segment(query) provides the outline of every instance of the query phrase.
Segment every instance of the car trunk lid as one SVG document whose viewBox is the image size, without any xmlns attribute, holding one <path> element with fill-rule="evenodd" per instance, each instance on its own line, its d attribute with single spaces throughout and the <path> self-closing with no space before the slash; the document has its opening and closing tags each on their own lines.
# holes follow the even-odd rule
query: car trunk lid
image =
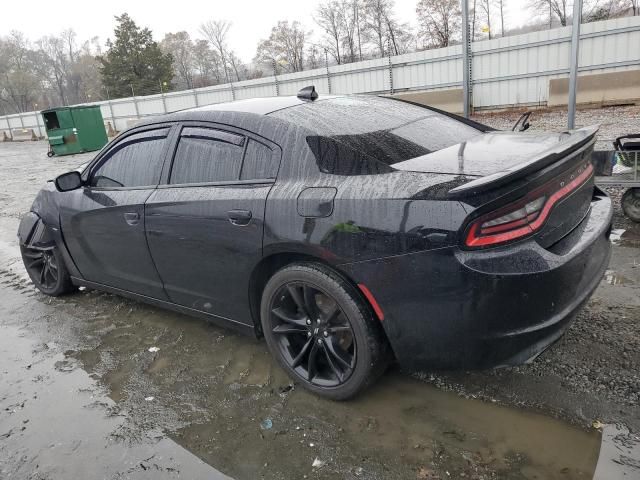
<svg viewBox="0 0 640 480">
<path fill-rule="evenodd" d="M 454 174 L 469 177 L 467 182 L 453 189 L 450 193 L 454 195 L 465 195 L 496 187 L 516 178 L 540 169 L 556 161 L 570 152 L 588 142 L 597 133 L 597 127 L 586 127 L 577 130 L 557 133 L 537 132 L 509 132 L 499 131 L 482 134 L 461 143 L 393 165 L 394 169 L 428 173 Z"/>
<path fill-rule="evenodd" d="M 575 228 L 586 217 L 593 195 L 594 184 L 590 159 L 597 127 L 587 127 L 578 130 L 556 133 L 531 133 L 489 132 L 453 146 L 394 165 L 396 169 L 429 173 L 456 174 L 457 180 L 449 190 L 448 197 L 458 199 L 471 207 L 469 221 L 464 234 L 466 246 L 485 247 L 532 236 L 544 247 L 551 247 Z"/>
</svg>

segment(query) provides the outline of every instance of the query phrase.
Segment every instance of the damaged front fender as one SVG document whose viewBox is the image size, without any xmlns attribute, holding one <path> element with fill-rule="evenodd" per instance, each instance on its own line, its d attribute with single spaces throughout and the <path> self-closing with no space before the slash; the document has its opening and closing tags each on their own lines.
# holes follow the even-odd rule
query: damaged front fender
<svg viewBox="0 0 640 480">
<path fill-rule="evenodd" d="M 18 240 L 20 245 L 28 248 L 47 249 L 51 248 L 55 246 L 55 240 L 50 229 L 46 226 L 40 217 L 35 212 L 28 212 L 21 220 L 18 231 Z"/>
</svg>

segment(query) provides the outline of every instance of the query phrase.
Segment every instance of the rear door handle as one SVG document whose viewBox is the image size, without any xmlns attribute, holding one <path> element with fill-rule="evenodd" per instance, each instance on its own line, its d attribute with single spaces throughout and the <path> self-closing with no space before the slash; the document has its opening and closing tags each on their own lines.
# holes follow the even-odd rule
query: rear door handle
<svg viewBox="0 0 640 480">
<path fill-rule="evenodd" d="M 128 212 L 124 213 L 124 216 L 126 223 L 132 226 L 136 225 L 139 223 L 140 217 L 139 213 L 135 212 Z"/>
<path fill-rule="evenodd" d="M 252 212 L 248 210 L 239 210 L 231 210 L 227 212 L 228 217 L 230 222 L 234 225 L 240 226 L 244 226 L 248 225 L 252 217 Z"/>
</svg>

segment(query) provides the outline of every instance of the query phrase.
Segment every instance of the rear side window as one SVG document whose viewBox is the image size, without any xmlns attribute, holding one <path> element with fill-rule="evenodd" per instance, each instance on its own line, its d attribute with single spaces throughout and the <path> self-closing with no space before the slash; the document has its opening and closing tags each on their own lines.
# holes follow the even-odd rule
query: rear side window
<svg viewBox="0 0 640 480">
<path fill-rule="evenodd" d="M 154 186 L 158 184 L 166 151 L 167 136 L 169 129 L 159 129 L 132 135 L 123 139 L 107 154 L 106 158 L 90 177 L 90 186 L 102 188 Z"/>
<path fill-rule="evenodd" d="M 315 136 L 307 136 L 306 139 L 308 145 L 315 157 L 318 167 L 321 172 L 337 175 L 367 175 L 385 173 L 393 171 L 391 167 L 369 156 L 356 148 L 352 148 L 339 141 L 329 137 Z"/>
<path fill-rule="evenodd" d="M 393 171 L 394 164 L 425 155 L 468 140 L 482 134 L 482 131 L 462 122 L 430 109 L 391 99 L 366 96 L 336 97 L 336 98 L 313 102 L 273 112 L 271 116 L 284 119 L 311 131 L 315 135 L 307 137 L 307 142 L 315 157 L 321 171 L 341 175 L 360 175 Z"/>
<path fill-rule="evenodd" d="M 245 137 L 227 132 L 212 129 L 188 127 L 183 129 L 173 163 L 170 180 L 170 184 L 182 184 L 233 181 L 239 179 L 244 149 Z"/>
<path fill-rule="evenodd" d="M 275 179 L 277 174 L 278 166 L 278 158 L 270 148 L 263 144 L 249 138 L 246 150 L 240 180 L 265 179 Z"/>
</svg>

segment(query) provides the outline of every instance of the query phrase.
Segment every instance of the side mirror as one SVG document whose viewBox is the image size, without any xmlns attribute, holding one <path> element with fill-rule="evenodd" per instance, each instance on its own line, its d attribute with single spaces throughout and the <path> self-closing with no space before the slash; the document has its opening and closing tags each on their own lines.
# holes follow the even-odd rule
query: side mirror
<svg viewBox="0 0 640 480">
<path fill-rule="evenodd" d="M 54 181 L 56 187 L 58 191 L 63 192 L 74 190 L 81 187 L 83 183 L 80 173 L 76 171 L 72 171 L 58 176 Z"/>
</svg>

